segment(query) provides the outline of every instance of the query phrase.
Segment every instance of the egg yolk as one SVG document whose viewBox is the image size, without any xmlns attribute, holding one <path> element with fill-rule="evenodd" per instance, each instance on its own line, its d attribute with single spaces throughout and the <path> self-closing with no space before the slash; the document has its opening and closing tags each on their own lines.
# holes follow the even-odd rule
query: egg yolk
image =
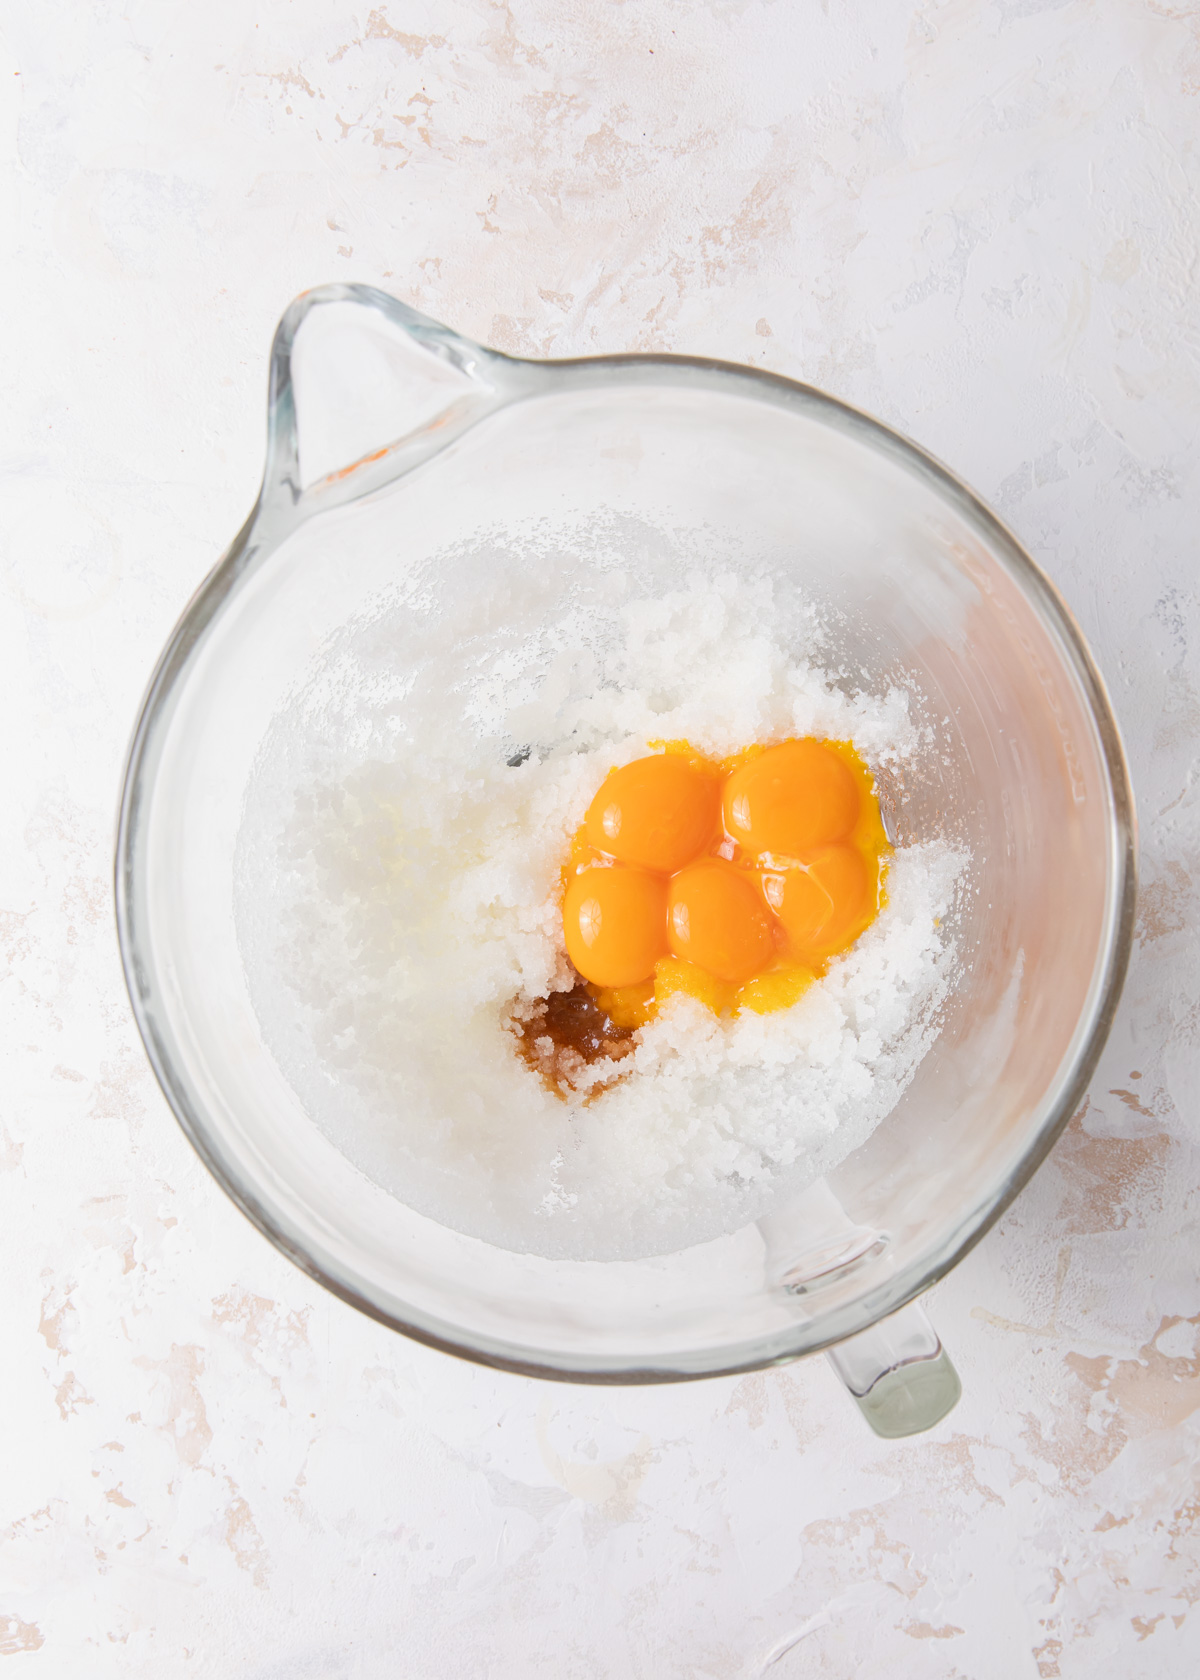
<svg viewBox="0 0 1200 1680">
<path fill-rule="evenodd" d="M 618 866 L 589 868 L 569 882 L 564 901 L 563 918 L 568 956 L 583 977 L 601 987 L 629 987 L 651 975 L 658 958 L 667 954 L 666 921 L 667 880 L 645 871 Z"/>
<path fill-rule="evenodd" d="M 712 858 L 692 864 L 672 877 L 668 890 L 668 940 L 673 955 L 691 962 L 726 982 L 741 983 L 764 968 L 776 951 L 771 919 L 749 875 L 723 859 Z"/>
<path fill-rule="evenodd" d="M 819 958 L 843 947 L 861 932 L 875 907 L 869 901 L 871 883 L 868 867 L 860 851 L 847 844 L 820 847 L 802 854 L 792 869 L 764 876 L 764 896 L 780 920 L 792 952 Z"/>
<path fill-rule="evenodd" d="M 680 754 L 670 753 L 640 759 L 611 772 L 594 800 L 584 823 L 589 844 L 621 862 L 672 875 L 690 861 L 716 836 L 720 801 L 720 782 L 713 773 Z"/>
<path fill-rule="evenodd" d="M 809 739 L 790 741 L 750 757 L 728 778 L 723 795 L 723 814 L 728 833 L 749 852 L 780 854 L 792 857 L 805 850 L 845 839 L 859 818 L 859 794 L 853 774 L 839 755 L 825 743 Z"/>
<path fill-rule="evenodd" d="M 680 742 L 611 772 L 595 796 L 563 867 L 563 921 L 568 955 L 603 1013 L 624 1033 L 644 1025 L 667 997 L 685 992 L 717 1014 L 746 1010 L 767 1013 L 793 1005 L 831 958 L 853 943 L 879 912 L 888 844 L 870 771 L 850 744 L 803 739 L 746 751 L 718 764 Z"/>
</svg>

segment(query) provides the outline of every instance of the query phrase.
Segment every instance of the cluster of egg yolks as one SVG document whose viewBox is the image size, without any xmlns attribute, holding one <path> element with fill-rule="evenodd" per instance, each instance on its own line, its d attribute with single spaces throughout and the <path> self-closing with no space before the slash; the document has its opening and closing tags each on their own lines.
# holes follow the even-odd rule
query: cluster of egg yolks
<svg viewBox="0 0 1200 1680">
<path fill-rule="evenodd" d="M 794 1003 L 826 961 L 857 939 L 879 909 L 881 859 L 888 849 L 870 771 L 850 744 L 801 739 L 747 751 L 718 764 L 681 742 L 615 770 L 604 781 L 574 839 L 564 877 L 563 920 L 568 956 L 618 1026 L 638 1026 L 672 992 L 687 991 L 718 1013 L 744 1007 L 765 1013 Z"/>
</svg>

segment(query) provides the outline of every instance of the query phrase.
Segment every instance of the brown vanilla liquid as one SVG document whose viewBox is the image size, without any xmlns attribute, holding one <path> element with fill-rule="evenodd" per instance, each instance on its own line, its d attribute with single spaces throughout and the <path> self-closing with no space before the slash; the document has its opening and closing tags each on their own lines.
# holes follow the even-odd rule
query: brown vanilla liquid
<svg viewBox="0 0 1200 1680">
<path fill-rule="evenodd" d="M 539 1004 L 537 1013 L 530 1020 L 515 1022 L 518 1048 L 524 1059 L 539 1073 L 548 1087 L 563 1096 L 570 1087 L 570 1075 L 582 1064 L 590 1065 L 604 1058 L 615 1063 L 634 1052 L 633 1031 L 616 1026 L 595 1000 L 581 977 L 570 991 L 554 992 Z"/>
</svg>

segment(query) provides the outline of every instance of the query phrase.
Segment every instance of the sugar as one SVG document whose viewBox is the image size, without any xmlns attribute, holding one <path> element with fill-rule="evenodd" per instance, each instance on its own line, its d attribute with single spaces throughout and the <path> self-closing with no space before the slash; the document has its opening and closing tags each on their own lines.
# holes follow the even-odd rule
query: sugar
<svg viewBox="0 0 1200 1680">
<path fill-rule="evenodd" d="M 481 642 L 464 666 L 407 685 L 388 729 L 365 728 L 353 705 L 297 707 L 314 739 L 289 742 L 286 776 L 264 760 L 238 852 L 239 929 L 248 976 L 266 1042 L 320 1127 L 357 1166 L 394 1195 L 444 1224 L 511 1249 L 572 1258 L 625 1258 L 669 1251 L 737 1229 L 859 1148 L 899 1099 L 930 1042 L 956 960 L 948 925 L 965 858 L 938 840 L 899 849 L 887 874 L 887 906 L 861 939 L 789 1010 L 719 1019 L 686 995 L 670 999 L 620 1063 L 578 1064 L 565 1100 L 548 1089 L 517 1051 L 513 1019 L 529 1019 L 536 1001 L 574 984 L 562 945 L 559 872 L 568 842 L 607 771 L 679 737 L 718 757 L 752 742 L 808 735 L 852 740 L 877 771 L 923 750 L 906 693 L 856 691 L 821 667 L 822 625 L 811 609 L 792 607 L 785 645 L 772 585 L 714 574 L 606 609 L 573 607 L 570 623 L 531 630 L 526 644 Z M 400 607 L 355 630 L 361 644 L 403 662 Z"/>
</svg>

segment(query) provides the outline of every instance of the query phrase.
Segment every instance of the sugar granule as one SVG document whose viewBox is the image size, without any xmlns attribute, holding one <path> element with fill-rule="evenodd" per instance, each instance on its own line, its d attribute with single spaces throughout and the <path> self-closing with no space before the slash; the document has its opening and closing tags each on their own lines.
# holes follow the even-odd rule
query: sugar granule
<svg viewBox="0 0 1200 1680">
<path fill-rule="evenodd" d="M 848 691 L 819 665 L 821 631 L 814 615 L 792 612 L 786 651 L 771 633 L 780 616 L 769 584 L 715 577 L 575 620 L 562 634 L 476 658 L 455 684 L 432 674 L 409 685 L 400 729 L 344 731 L 326 755 L 300 755 L 271 844 L 247 843 L 239 870 L 239 931 L 265 1039 L 319 1126 L 355 1164 L 394 1195 L 444 1224 L 509 1248 L 587 1260 L 662 1253 L 736 1229 L 858 1148 L 899 1099 L 928 1045 L 955 960 L 947 923 L 964 858 L 939 840 L 900 849 L 888 869 L 886 907 L 868 930 L 790 1010 L 720 1020 L 687 996 L 669 1000 L 619 1065 L 579 1066 L 567 1102 L 551 1092 L 516 1051 L 512 1022 L 575 980 L 562 947 L 559 870 L 570 838 L 609 769 L 646 753 L 655 739 L 684 738 L 713 756 L 792 735 L 850 739 L 877 772 L 921 750 L 905 693 Z M 368 627 L 375 654 L 389 645 L 386 616 Z"/>
</svg>

